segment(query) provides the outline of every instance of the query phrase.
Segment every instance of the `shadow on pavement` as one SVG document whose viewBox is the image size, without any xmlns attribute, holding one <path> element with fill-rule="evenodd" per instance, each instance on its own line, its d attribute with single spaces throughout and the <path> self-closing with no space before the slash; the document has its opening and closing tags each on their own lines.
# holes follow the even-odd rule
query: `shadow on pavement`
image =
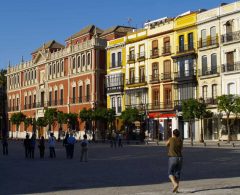
<svg viewBox="0 0 240 195">
<path fill-rule="evenodd" d="M 75 154 L 74 159 L 70 160 L 65 158 L 65 150 L 60 142 L 56 148 L 57 159 L 49 159 L 48 156 L 42 161 L 39 157 L 39 153 L 36 147 L 36 157 L 33 161 L 24 159 L 24 151 L 22 142 L 13 142 L 9 144 L 9 156 L 7 157 L 0 155 L 0 194 L 8 195 L 9 194 L 17 194 L 38 193 L 82 189 L 102 188 L 107 187 L 134 186 L 160 184 L 168 182 L 167 169 L 168 160 L 166 147 L 139 145 L 126 145 L 122 148 L 111 148 L 105 144 L 91 144 L 89 151 L 89 163 L 80 162 L 80 145 L 78 142 L 75 148 Z M 183 149 L 184 161 L 182 181 L 218 178 L 228 178 L 239 177 L 239 170 L 240 155 L 233 149 L 196 148 L 188 148 Z M 49 152 L 46 147 L 46 156 Z M 212 189 L 203 189 L 204 192 Z"/>
</svg>

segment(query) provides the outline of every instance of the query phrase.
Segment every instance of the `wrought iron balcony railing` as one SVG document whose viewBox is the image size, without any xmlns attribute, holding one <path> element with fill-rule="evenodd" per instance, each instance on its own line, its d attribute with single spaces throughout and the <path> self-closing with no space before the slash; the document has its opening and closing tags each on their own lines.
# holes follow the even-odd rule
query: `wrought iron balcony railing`
<svg viewBox="0 0 240 195">
<path fill-rule="evenodd" d="M 153 48 L 150 52 L 150 58 L 155 58 L 159 57 L 159 49 L 157 48 Z"/>
<path fill-rule="evenodd" d="M 110 68 L 112 69 L 113 68 L 117 68 L 122 66 L 122 61 L 114 61 L 116 62 L 111 62 Z"/>
<path fill-rule="evenodd" d="M 126 81 L 126 85 L 139 84 L 147 83 L 146 82 L 146 77 L 144 76 L 140 77 L 134 77 L 127 80 Z"/>
<path fill-rule="evenodd" d="M 161 76 L 161 80 L 163 81 L 172 80 L 172 76 L 171 72 L 164 72 L 166 73 L 162 73 Z"/>
<path fill-rule="evenodd" d="M 195 52 L 195 48 L 194 44 L 188 44 L 184 45 L 181 45 L 177 46 L 176 50 L 178 54 L 188 53 L 191 52 Z"/>
<path fill-rule="evenodd" d="M 198 75 L 201 76 L 208 76 L 213 75 L 220 74 L 220 67 L 210 67 L 209 69 L 209 67 L 205 69 L 200 69 Z"/>
<path fill-rule="evenodd" d="M 240 62 L 236 62 L 232 64 L 229 63 L 223 64 L 221 68 L 223 73 L 225 72 L 240 71 Z"/>
<path fill-rule="evenodd" d="M 174 75 L 174 79 L 179 79 L 177 80 L 186 79 L 191 79 L 196 77 L 196 70 L 188 70 L 182 71 L 180 70 L 179 72 L 175 72 Z"/>
<path fill-rule="evenodd" d="M 221 40 L 223 44 L 224 43 L 235 41 L 240 41 L 240 31 L 236 31 L 234 32 L 225 34 L 221 36 Z"/>
<path fill-rule="evenodd" d="M 171 46 L 164 46 L 162 49 L 162 55 L 170 55 L 171 53 Z"/>
<path fill-rule="evenodd" d="M 130 63 L 134 63 L 135 61 L 135 54 L 129 54 L 127 57 L 127 62 Z"/>
<path fill-rule="evenodd" d="M 158 77 L 161 75 L 157 74 L 153 74 L 155 75 L 150 75 L 149 82 L 152 83 L 156 83 L 160 82 L 160 78 Z"/>
<path fill-rule="evenodd" d="M 198 43 L 198 47 L 200 48 L 204 48 L 212 46 L 218 46 L 219 44 L 218 36 L 214 37 L 210 37 L 206 39 L 200 39 Z"/>
<path fill-rule="evenodd" d="M 140 61 L 145 60 L 145 52 L 141 52 L 137 54 L 137 60 Z"/>
</svg>

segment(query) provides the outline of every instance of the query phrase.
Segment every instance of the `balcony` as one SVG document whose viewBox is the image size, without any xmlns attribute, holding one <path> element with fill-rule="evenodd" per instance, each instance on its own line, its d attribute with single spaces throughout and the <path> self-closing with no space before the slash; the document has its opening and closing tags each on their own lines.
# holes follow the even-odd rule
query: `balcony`
<svg viewBox="0 0 240 195">
<path fill-rule="evenodd" d="M 217 103 L 218 103 L 216 98 L 208 98 L 204 100 L 205 104 L 208 106 L 217 105 Z"/>
<path fill-rule="evenodd" d="M 156 110 L 164 111 L 169 110 L 173 110 L 174 108 L 174 102 L 172 101 L 168 101 L 166 102 L 155 102 L 151 104 L 149 104 L 148 109 L 153 111 Z"/>
<path fill-rule="evenodd" d="M 161 81 L 165 82 L 168 81 L 172 81 L 172 77 L 171 72 L 165 72 L 167 73 L 162 73 L 161 76 Z"/>
<path fill-rule="evenodd" d="M 141 52 L 137 54 L 137 61 L 144 61 L 145 59 L 145 52 Z"/>
<path fill-rule="evenodd" d="M 175 72 L 174 75 L 174 79 L 178 81 L 183 81 L 196 80 L 196 70 L 184 70 L 186 71 Z"/>
<path fill-rule="evenodd" d="M 123 67 L 122 66 L 122 61 L 115 61 L 117 62 L 112 62 L 110 66 L 110 69 L 117 68 Z"/>
<path fill-rule="evenodd" d="M 236 63 L 230 64 L 226 63 L 228 64 L 223 64 L 221 68 L 222 72 L 224 73 L 229 72 L 240 71 L 240 62 L 234 62 Z"/>
<path fill-rule="evenodd" d="M 140 103 L 142 104 L 136 104 L 126 105 L 126 108 L 135 108 L 139 110 L 140 111 L 144 111 L 148 109 L 148 104 L 144 103 Z"/>
<path fill-rule="evenodd" d="M 126 81 L 126 85 L 144 85 L 148 82 L 146 82 L 146 77 L 144 76 L 140 77 L 134 77 L 127 80 Z"/>
<path fill-rule="evenodd" d="M 198 47 L 200 50 L 209 49 L 216 47 L 220 46 L 219 45 L 219 43 L 218 36 L 214 37 L 209 37 L 206 39 L 200 39 L 198 43 Z"/>
<path fill-rule="evenodd" d="M 153 74 L 155 75 L 150 75 L 149 82 L 152 83 L 159 83 L 160 81 L 159 75 L 160 76 L 159 74 Z"/>
<path fill-rule="evenodd" d="M 164 56 L 171 55 L 171 46 L 164 46 L 162 49 L 162 55 Z"/>
<path fill-rule="evenodd" d="M 176 54 L 173 56 L 172 57 L 173 59 L 176 58 L 182 57 L 188 55 L 196 55 L 196 51 L 195 48 L 196 48 L 195 44 L 191 43 L 193 44 L 187 45 L 189 44 L 185 45 L 181 45 L 176 47 Z"/>
<path fill-rule="evenodd" d="M 237 32 L 234 32 L 222 35 L 221 37 L 221 41 L 222 43 L 226 43 L 240 41 L 240 31 L 235 31 Z"/>
<path fill-rule="evenodd" d="M 201 77 L 205 76 L 203 77 L 208 77 L 219 76 L 220 72 L 220 67 L 213 67 L 205 69 L 200 69 L 199 72 L 199 76 Z"/>
<path fill-rule="evenodd" d="M 135 54 L 129 54 L 127 57 L 127 63 L 131 64 L 129 63 L 135 63 Z"/>
<path fill-rule="evenodd" d="M 114 85 L 116 86 L 111 86 L 107 87 L 107 93 L 111 93 L 122 92 L 124 91 L 124 85 Z"/>
<path fill-rule="evenodd" d="M 150 58 L 153 59 L 159 57 L 159 49 L 157 48 L 153 48 L 150 52 Z"/>
</svg>

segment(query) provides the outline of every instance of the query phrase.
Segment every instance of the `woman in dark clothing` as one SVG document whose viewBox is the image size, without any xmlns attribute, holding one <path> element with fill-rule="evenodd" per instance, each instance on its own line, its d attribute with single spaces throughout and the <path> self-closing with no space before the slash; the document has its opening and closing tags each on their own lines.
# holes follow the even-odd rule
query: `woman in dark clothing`
<svg viewBox="0 0 240 195">
<path fill-rule="evenodd" d="M 29 134 L 26 134 L 26 138 L 24 140 L 25 156 L 25 158 L 28 158 L 30 154 L 30 143 Z"/>
<path fill-rule="evenodd" d="M 33 134 L 30 140 L 30 158 L 34 159 L 35 146 L 36 142 L 36 138 L 35 134 Z"/>
<path fill-rule="evenodd" d="M 180 176 L 182 167 L 182 158 L 183 160 L 182 153 L 183 143 L 180 137 L 180 133 L 179 130 L 175 129 L 173 132 L 173 137 L 172 137 L 168 140 L 166 144 L 168 147 L 168 155 L 169 159 L 168 168 L 168 172 L 169 178 L 172 183 L 173 187 L 173 192 L 177 192 L 179 185 Z"/>
<path fill-rule="evenodd" d="M 42 135 L 41 138 L 39 141 L 39 145 L 38 148 L 39 146 L 40 158 L 44 158 L 45 149 L 45 145 L 44 141 L 45 143 L 44 138 Z"/>
<path fill-rule="evenodd" d="M 67 141 L 69 137 L 69 133 L 67 133 L 63 141 L 63 146 L 65 147 L 66 151 L 66 157 L 69 158 L 70 158 L 69 146 L 68 141 Z"/>
</svg>

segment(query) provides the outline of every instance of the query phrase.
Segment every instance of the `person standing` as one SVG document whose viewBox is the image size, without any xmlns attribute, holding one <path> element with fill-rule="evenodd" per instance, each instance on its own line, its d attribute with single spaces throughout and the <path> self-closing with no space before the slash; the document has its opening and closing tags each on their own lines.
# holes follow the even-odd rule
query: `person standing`
<svg viewBox="0 0 240 195">
<path fill-rule="evenodd" d="M 3 154 L 4 155 L 6 155 L 7 157 L 8 153 L 8 143 L 7 138 L 5 135 L 2 140 Z"/>
<path fill-rule="evenodd" d="M 76 142 L 75 136 L 74 138 L 72 131 L 70 134 L 70 135 L 67 140 L 68 145 L 69 149 L 69 158 L 72 159 L 73 158 L 74 150 L 74 145 Z"/>
<path fill-rule="evenodd" d="M 43 159 L 44 158 L 45 148 L 45 143 L 44 138 L 42 135 L 41 138 L 39 141 L 39 146 L 38 144 L 40 154 L 40 158 Z"/>
<path fill-rule="evenodd" d="M 170 138 L 166 143 L 166 144 L 168 148 L 168 155 L 169 159 L 168 164 L 168 174 L 169 178 L 172 183 L 173 187 L 173 192 L 177 192 L 177 191 L 179 187 L 180 176 L 182 167 L 182 163 L 183 159 L 182 154 L 183 142 L 181 138 L 180 137 L 180 133 L 178 129 L 175 129 L 173 132 L 173 137 Z"/>
<path fill-rule="evenodd" d="M 50 158 L 56 158 L 55 147 L 55 138 L 53 133 L 50 133 L 50 137 L 48 141 L 50 154 Z"/>
<path fill-rule="evenodd" d="M 81 145 L 81 155 L 80 159 L 81 163 L 83 160 L 83 158 L 86 163 L 88 160 L 88 147 L 89 143 L 87 139 L 87 135 L 86 134 L 82 137 L 84 137 L 84 140 L 82 140 Z"/>
<path fill-rule="evenodd" d="M 30 154 L 30 142 L 29 135 L 27 132 L 26 137 L 24 140 L 25 155 L 25 158 L 28 158 Z"/>
<path fill-rule="evenodd" d="M 29 150 L 30 158 L 34 159 L 35 146 L 36 142 L 36 138 L 35 134 L 32 134 L 30 141 L 30 145 Z"/>
<path fill-rule="evenodd" d="M 68 141 L 67 141 L 69 137 L 69 133 L 66 133 L 66 135 L 63 141 L 63 146 L 65 147 L 66 153 L 66 158 L 69 158 L 69 148 Z"/>
</svg>

